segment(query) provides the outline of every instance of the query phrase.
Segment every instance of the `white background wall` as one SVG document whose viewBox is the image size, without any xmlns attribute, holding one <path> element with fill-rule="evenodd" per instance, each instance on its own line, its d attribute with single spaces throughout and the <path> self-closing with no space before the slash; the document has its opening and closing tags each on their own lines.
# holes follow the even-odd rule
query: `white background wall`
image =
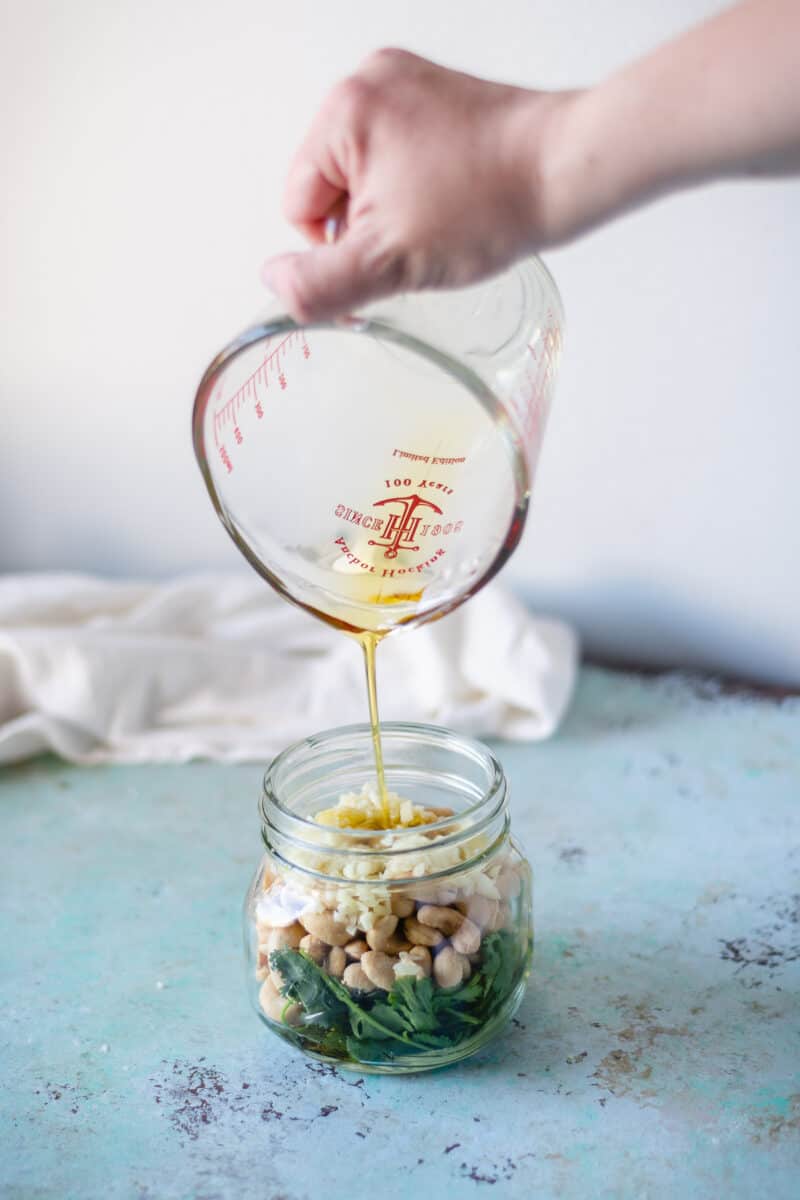
<svg viewBox="0 0 800 1200">
<path fill-rule="evenodd" d="M 3 259 L 0 275 L 0 570 L 82 569 L 121 574 L 164 575 L 190 568 L 239 566 L 237 553 L 213 516 L 192 457 L 188 433 L 194 385 L 209 358 L 262 304 L 257 270 L 264 256 L 295 241 L 281 219 L 279 197 L 286 162 L 325 89 L 376 45 L 398 44 L 485 76 L 555 88 L 590 82 L 718 7 L 705 0 L 413 0 L 407 3 L 211 0 L 2 0 L 0 7 L 0 213 Z M 567 349 L 528 534 L 507 575 L 537 603 L 575 619 L 592 651 L 633 660 L 707 665 L 750 677 L 800 683 L 800 404 L 800 182 L 726 184 L 660 203 L 547 258 L 563 292 L 568 318 Z"/>
</svg>

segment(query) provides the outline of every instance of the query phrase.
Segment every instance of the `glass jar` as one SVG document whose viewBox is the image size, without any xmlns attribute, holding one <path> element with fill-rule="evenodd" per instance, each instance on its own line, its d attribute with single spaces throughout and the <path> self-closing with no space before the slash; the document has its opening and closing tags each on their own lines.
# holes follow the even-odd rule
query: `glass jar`
<svg viewBox="0 0 800 1200">
<path fill-rule="evenodd" d="M 367 1072 L 414 1072 L 446 1065 L 476 1052 L 502 1029 L 521 1002 L 532 956 L 531 870 L 510 832 L 508 786 L 502 767 L 485 746 L 443 728 L 389 722 L 382 729 L 388 792 L 427 810 L 430 823 L 390 830 L 334 827 L 317 823 L 313 816 L 374 785 L 374 756 L 369 726 L 350 726 L 311 737 L 281 752 L 266 772 L 260 809 L 265 852 L 245 899 L 245 931 L 248 987 L 257 1012 L 270 1029 L 314 1058 Z"/>
</svg>

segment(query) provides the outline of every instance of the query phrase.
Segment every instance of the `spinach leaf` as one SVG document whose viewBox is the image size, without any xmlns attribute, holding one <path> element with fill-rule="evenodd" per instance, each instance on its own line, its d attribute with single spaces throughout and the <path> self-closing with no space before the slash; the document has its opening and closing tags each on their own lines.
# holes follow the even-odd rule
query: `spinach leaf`
<svg viewBox="0 0 800 1200">
<path fill-rule="evenodd" d="M 417 979 L 409 976 L 398 978 L 389 993 L 354 994 L 301 951 L 286 949 L 273 952 L 269 962 L 284 977 L 283 995 L 302 1005 L 309 1023 L 295 1032 L 301 1041 L 312 1034 L 324 1050 L 347 1054 L 356 1061 L 373 1062 L 390 1061 L 398 1055 L 450 1047 L 469 1037 L 503 1005 L 514 988 L 522 963 L 522 951 L 517 937 L 505 930 L 487 934 L 482 944 L 482 963 L 466 983 L 448 992 L 436 988 L 430 978 Z"/>
<path fill-rule="evenodd" d="M 355 999 L 345 986 L 318 966 L 313 960 L 302 952 L 288 948 L 272 952 L 269 963 L 284 976 L 284 984 L 281 993 L 302 1005 L 307 1016 L 312 1018 L 315 1023 L 326 1026 L 342 1025 L 348 1015 L 352 1030 L 357 1038 L 401 1038 L 410 1045 L 415 1044 L 410 1038 L 405 1022 L 399 1025 L 393 1012 L 390 1025 L 374 1014 L 374 1008 L 366 1008 Z M 422 1043 L 417 1043 L 417 1048 L 424 1049 Z"/>
<path fill-rule="evenodd" d="M 306 1015 L 313 1023 L 328 1028 L 339 1026 L 346 1015 L 346 1009 L 341 1000 L 328 984 L 329 978 L 312 959 L 300 951 L 287 949 L 273 951 L 270 957 L 270 965 L 282 975 L 284 982 L 281 994 L 302 1005 Z"/>
</svg>

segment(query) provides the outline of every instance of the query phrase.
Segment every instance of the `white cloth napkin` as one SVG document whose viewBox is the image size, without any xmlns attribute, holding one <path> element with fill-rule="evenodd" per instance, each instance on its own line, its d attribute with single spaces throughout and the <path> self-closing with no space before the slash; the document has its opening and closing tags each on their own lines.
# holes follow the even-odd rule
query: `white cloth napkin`
<svg viewBox="0 0 800 1200">
<path fill-rule="evenodd" d="M 294 740 L 323 729 L 368 719 L 361 651 L 354 642 L 280 599 L 260 579 L 203 574 L 166 583 L 112 582 L 85 576 L 45 574 L 0 577 L 0 762 L 11 763 L 50 749 L 71 762 L 182 762 L 199 756 L 231 762 L 266 759 Z M 543 739 L 555 730 L 568 704 L 576 672 L 577 647 L 574 633 L 560 621 L 532 616 L 517 600 L 492 585 L 443 621 L 389 638 L 378 650 L 380 718 L 431 722 L 478 734 L 518 739 Z"/>
</svg>

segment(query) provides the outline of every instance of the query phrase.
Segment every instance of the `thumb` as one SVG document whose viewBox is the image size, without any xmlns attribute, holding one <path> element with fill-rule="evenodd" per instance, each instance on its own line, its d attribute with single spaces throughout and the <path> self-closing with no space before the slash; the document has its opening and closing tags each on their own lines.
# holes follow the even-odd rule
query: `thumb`
<svg viewBox="0 0 800 1200">
<path fill-rule="evenodd" d="M 399 255 L 385 256 L 377 262 L 375 255 L 369 253 L 363 242 L 351 234 L 330 245 L 319 245 L 302 252 L 277 256 L 265 262 L 261 275 L 263 282 L 280 297 L 292 317 L 302 323 L 324 320 L 347 314 L 360 305 L 398 290 L 402 277 L 402 263 Z"/>
</svg>

